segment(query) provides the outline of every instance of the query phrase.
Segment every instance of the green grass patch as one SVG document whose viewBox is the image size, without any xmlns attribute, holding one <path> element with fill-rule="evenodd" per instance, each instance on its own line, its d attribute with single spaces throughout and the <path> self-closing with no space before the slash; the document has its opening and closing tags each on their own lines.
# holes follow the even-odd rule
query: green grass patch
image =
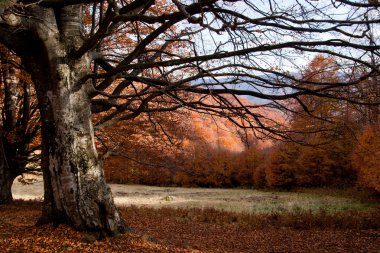
<svg viewBox="0 0 380 253">
<path fill-rule="evenodd" d="M 345 195 L 341 196 L 338 194 L 325 194 L 318 192 L 283 192 L 251 190 L 230 190 L 223 193 L 219 196 L 200 197 L 194 196 L 191 201 L 177 204 L 173 202 L 172 207 L 205 208 L 213 208 L 218 210 L 222 210 L 230 212 L 249 213 L 272 213 L 289 212 L 294 213 L 307 212 L 318 212 L 323 211 L 328 213 L 353 210 L 360 211 L 365 211 L 377 206 L 379 202 L 369 199 L 360 199 L 353 196 L 350 197 Z"/>
</svg>

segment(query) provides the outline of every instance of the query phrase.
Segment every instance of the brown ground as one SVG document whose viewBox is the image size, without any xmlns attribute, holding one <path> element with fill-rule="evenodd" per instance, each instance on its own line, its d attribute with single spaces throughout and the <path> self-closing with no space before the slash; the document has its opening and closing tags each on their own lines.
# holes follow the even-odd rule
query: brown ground
<svg viewBox="0 0 380 253">
<path fill-rule="evenodd" d="M 335 252 L 380 252 L 380 231 L 376 228 L 362 230 L 356 229 L 336 229 L 329 228 L 299 229 L 276 226 L 263 227 L 259 228 L 249 225 L 253 220 L 237 216 L 228 216 L 216 211 L 206 214 L 195 210 L 185 211 L 175 211 L 167 209 L 155 210 L 144 208 L 127 208 L 122 210 L 122 214 L 130 227 L 134 229 L 132 233 L 97 241 L 93 235 L 77 232 L 65 225 L 54 228 L 48 225 L 36 228 L 34 224 L 40 213 L 41 203 L 25 202 L 18 201 L 13 204 L 0 206 L 0 252 L 143 252 Z M 277 217 L 271 217 L 272 221 Z"/>
</svg>

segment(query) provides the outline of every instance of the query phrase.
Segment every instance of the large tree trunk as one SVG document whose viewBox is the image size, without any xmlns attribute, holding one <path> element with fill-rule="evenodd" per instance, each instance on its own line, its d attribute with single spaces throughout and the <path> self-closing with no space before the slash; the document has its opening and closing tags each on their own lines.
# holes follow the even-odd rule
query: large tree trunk
<svg viewBox="0 0 380 253">
<path fill-rule="evenodd" d="M 76 83 L 80 66 L 70 66 L 63 64 L 59 68 L 61 77 L 54 90 L 46 91 L 46 96 L 50 102 L 48 107 L 49 113 L 44 115 L 43 131 L 44 147 L 43 153 L 44 165 L 44 171 L 45 187 L 47 202 L 51 208 L 51 214 L 55 222 L 69 222 L 79 229 L 102 230 L 112 233 L 123 231 L 123 223 L 114 205 L 110 189 L 105 182 L 101 163 L 98 158 L 94 142 L 94 134 L 91 121 L 90 101 L 85 86 L 77 90 L 72 85 Z"/>
<path fill-rule="evenodd" d="M 9 166 L 7 158 L 5 152 L 3 142 L 3 135 L 0 131 L 0 204 L 1 204 L 7 203 L 13 200 L 13 198 L 11 188 L 14 180 L 17 175 L 18 174 L 13 173 L 13 172 Z"/>
<path fill-rule="evenodd" d="M 80 46 L 79 33 L 81 26 L 81 5 L 78 6 L 66 7 L 58 11 L 41 10 L 39 18 L 44 20 L 49 26 L 42 25 L 35 28 L 39 37 L 31 43 L 29 54 L 25 59 L 35 84 L 40 107 L 42 126 L 42 167 L 44 175 L 45 197 L 45 205 L 41 222 L 68 223 L 81 230 L 99 231 L 113 234 L 125 231 L 125 225 L 114 204 L 111 192 L 105 181 L 101 163 L 97 155 L 94 138 L 94 132 L 91 120 L 90 101 L 89 95 L 90 83 L 81 84 L 80 79 L 90 71 L 90 61 L 87 54 L 75 61 L 69 58 L 70 50 Z"/>
<path fill-rule="evenodd" d="M 21 175 L 24 170 L 26 166 L 26 158 L 19 155 L 24 150 L 18 150 L 19 146 L 12 143 L 8 143 L 8 141 L 4 138 L 2 130 L 0 130 L 0 204 L 8 203 L 13 200 L 13 197 L 11 189 L 14 181 L 17 176 Z"/>
<path fill-rule="evenodd" d="M 13 197 L 11 189 L 12 188 L 13 180 L 5 174 L 3 174 L 5 171 L 3 167 L 0 167 L 0 204 L 5 204 L 10 202 L 13 201 Z"/>
</svg>

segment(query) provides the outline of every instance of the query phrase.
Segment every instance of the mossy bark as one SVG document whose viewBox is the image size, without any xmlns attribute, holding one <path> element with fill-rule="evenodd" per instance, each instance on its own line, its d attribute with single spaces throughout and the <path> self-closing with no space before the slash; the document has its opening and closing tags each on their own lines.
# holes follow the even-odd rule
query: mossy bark
<svg viewBox="0 0 380 253">
<path fill-rule="evenodd" d="M 40 9 L 36 5 L 33 14 L 39 13 L 39 19 L 42 23 L 34 23 L 32 28 L 36 37 L 31 41 L 28 52 L 25 52 L 24 60 L 35 84 L 41 114 L 42 132 L 42 160 L 41 164 L 44 176 L 45 193 L 44 198 L 45 203 L 43 213 L 39 223 L 53 222 L 54 224 L 67 223 L 80 230 L 97 231 L 102 233 L 113 234 L 124 232 L 126 227 L 115 206 L 110 189 L 105 181 L 101 163 L 98 157 L 95 145 L 90 106 L 90 83 L 81 83 L 82 78 L 90 72 L 90 60 L 87 54 L 77 59 L 71 59 L 70 52 L 81 46 L 82 18 L 82 5 L 75 5 L 56 10 Z"/>
</svg>

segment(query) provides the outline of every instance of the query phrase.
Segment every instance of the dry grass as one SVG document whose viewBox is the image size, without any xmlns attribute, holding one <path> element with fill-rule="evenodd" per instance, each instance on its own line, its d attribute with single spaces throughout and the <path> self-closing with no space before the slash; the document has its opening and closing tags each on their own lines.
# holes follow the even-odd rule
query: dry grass
<svg viewBox="0 0 380 253">
<path fill-rule="evenodd" d="M 193 188 L 167 187 L 159 187 L 139 185 L 110 185 L 114 194 L 116 203 L 126 206 L 135 205 L 135 206 L 160 208 L 164 207 L 190 209 L 188 208 L 208 209 L 212 208 L 223 211 L 253 214 L 259 214 L 287 212 L 299 213 L 302 212 L 329 212 L 329 213 L 354 210 L 363 211 L 370 209 L 378 205 L 378 200 L 370 199 L 363 193 L 353 188 L 341 190 L 337 189 L 301 189 L 291 192 L 282 192 L 270 190 L 244 189 Z"/>
<path fill-rule="evenodd" d="M 193 208 L 189 209 L 181 208 L 162 208 L 158 209 L 139 207 L 130 207 L 121 209 L 126 217 L 142 214 L 145 216 L 155 217 L 159 219 L 163 219 L 169 217 L 178 221 L 200 222 L 205 223 L 226 225 L 227 224 L 233 224 L 243 228 L 255 229 L 282 228 L 300 229 L 304 230 L 313 229 L 355 229 L 353 230 L 372 229 L 376 230 L 380 229 L 380 209 L 372 209 L 365 211 L 353 211 L 330 213 L 324 211 L 320 212 L 301 212 L 297 213 L 291 212 L 272 213 L 262 214 L 248 214 L 232 212 L 226 212 L 214 209 L 201 209 Z"/>
<path fill-rule="evenodd" d="M 158 208 L 164 207 L 181 208 L 200 208 L 208 209 L 213 208 L 224 211 L 246 213 L 268 213 L 291 212 L 297 213 L 304 212 L 337 212 L 355 210 L 366 210 L 374 207 L 378 205 L 380 199 L 371 199 L 368 192 L 359 190 L 355 188 L 347 188 L 343 189 L 333 188 L 299 189 L 291 192 L 282 192 L 271 190 L 245 189 L 192 188 L 170 187 L 160 187 L 140 185 L 128 185 L 112 184 L 111 187 L 115 199 L 115 203 L 121 206 L 146 206 Z M 16 181 L 12 189 L 15 198 L 28 199 L 42 199 L 43 195 L 43 183 L 41 178 L 37 183 L 24 185 Z"/>
</svg>

